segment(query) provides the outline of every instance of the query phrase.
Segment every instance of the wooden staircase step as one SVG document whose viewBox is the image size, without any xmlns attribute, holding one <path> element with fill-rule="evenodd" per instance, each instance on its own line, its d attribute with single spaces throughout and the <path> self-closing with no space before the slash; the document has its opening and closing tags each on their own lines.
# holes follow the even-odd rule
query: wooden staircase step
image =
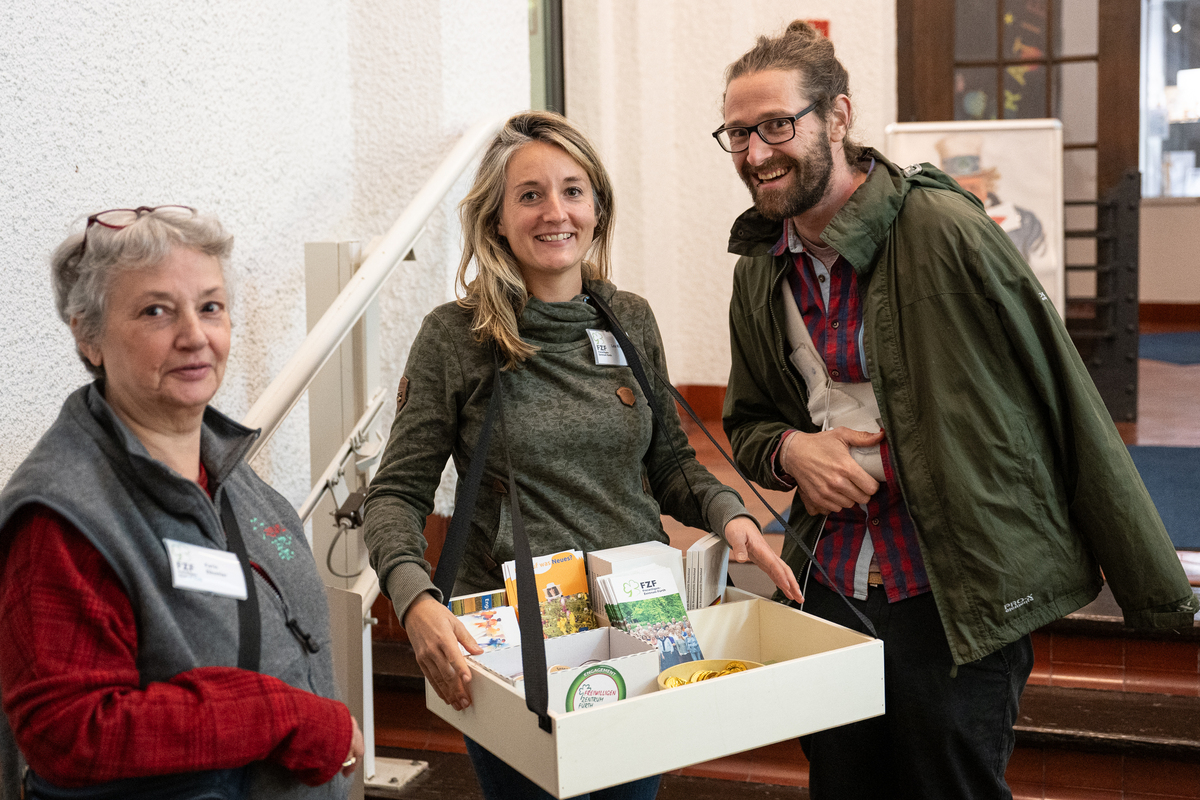
<svg viewBox="0 0 1200 800">
<path fill-rule="evenodd" d="M 1022 695 L 1019 718 L 1015 727 L 1018 747 L 1065 749 L 1086 752 L 1149 757 L 1200 764 L 1200 698 L 1088 689 L 1075 689 L 1030 685 Z"/>
<path fill-rule="evenodd" d="M 424 678 L 418 665 L 410 643 L 377 639 L 372 642 L 372 652 L 374 683 L 375 688 L 410 692 L 424 696 Z"/>
<path fill-rule="evenodd" d="M 1200 621 L 1195 621 L 1191 629 L 1167 629 L 1157 630 L 1129 628 L 1124 625 L 1123 614 L 1109 587 L 1106 583 L 1094 601 L 1074 613 L 1043 627 L 1042 631 L 1147 640 L 1168 641 L 1190 641 L 1200 643 Z M 1200 587 L 1193 587 L 1195 592 L 1200 596 Z"/>
<path fill-rule="evenodd" d="M 1141 630 L 1127 627 L 1107 585 L 1096 600 L 1076 613 L 1048 625 L 1031 635 L 1036 659 L 1029 684 L 1062 688 L 1093 689 L 1200 697 L 1200 626 L 1179 630 Z"/>
</svg>

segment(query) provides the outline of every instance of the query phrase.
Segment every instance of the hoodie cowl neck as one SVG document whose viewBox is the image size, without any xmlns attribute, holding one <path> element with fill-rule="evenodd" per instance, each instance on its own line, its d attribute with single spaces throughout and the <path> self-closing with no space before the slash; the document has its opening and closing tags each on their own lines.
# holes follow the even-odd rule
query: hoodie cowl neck
<svg viewBox="0 0 1200 800">
<path fill-rule="evenodd" d="M 522 338 L 540 346 L 551 345 L 562 345 L 577 346 L 587 342 L 587 329 L 607 329 L 608 325 L 597 308 L 584 301 L 588 294 L 594 292 L 610 301 L 615 288 L 608 281 L 595 280 L 584 286 L 584 291 L 570 300 L 563 302 L 546 302 L 530 295 L 520 319 L 519 328 Z"/>
</svg>

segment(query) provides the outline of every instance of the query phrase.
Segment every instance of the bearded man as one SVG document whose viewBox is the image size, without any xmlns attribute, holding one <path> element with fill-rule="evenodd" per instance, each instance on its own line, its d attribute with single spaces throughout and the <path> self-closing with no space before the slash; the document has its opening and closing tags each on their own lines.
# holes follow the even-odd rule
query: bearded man
<svg viewBox="0 0 1200 800">
<path fill-rule="evenodd" d="M 812 798 L 1011 798 L 1003 775 L 1014 744 L 1013 724 L 1033 660 L 1029 632 L 1092 601 L 1106 578 L 1130 626 L 1190 628 L 1197 605 L 1168 535 L 1054 307 L 1011 242 L 974 197 L 928 163 L 902 169 L 849 138 L 852 116 L 848 76 L 828 40 L 800 20 L 776 38 L 765 37 L 727 69 L 723 127 L 715 132 L 755 202 L 733 225 L 730 248 L 739 258 L 730 310 L 732 360 L 723 422 L 741 468 L 767 489 L 796 488 L 790 523 L 819 568 L 789 536 L 783 554 L 805 589 L 804 611 L 865 631 L 853 605 L 884 640 L 886 715 L 805 737 Z"/>
</svg>

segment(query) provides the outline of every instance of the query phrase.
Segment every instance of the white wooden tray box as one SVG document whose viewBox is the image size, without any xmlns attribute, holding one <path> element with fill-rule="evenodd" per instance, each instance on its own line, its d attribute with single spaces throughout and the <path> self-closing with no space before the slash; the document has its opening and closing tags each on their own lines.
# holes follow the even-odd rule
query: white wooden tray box
<svg viewBox="0 0 1200 800">
<path fill-rule="evenodd" d="M 578 710 L 581 702 L 586 704 L 586 700 L 570 694 L 578 677 L 598 662 L 614 670 L 626 699 L 655 691 L 660 657 L 656 648 L 622 631 L 607 627 L 545 640 L 547 666 L 565 665 L 571 668 L 548 674 L 548 707 L 551 713 L 566 714 L 569 696 L 572 707 Z M 515 646 L 468 658 L 478 674 L 480 666 L 490 676 L 508 684 L 523 698 L 523 682 L 513 677 L 523 671 L 521 647 Z M 601 684 L 612 684 L 601 676 Z"/>
<path fill-rule="evenodd" d="M 552 712 L 553 734 L 539 729 L 537 717 L 527 710 L 521 690 L 475 664 L 471 685 L 472 705 L 460 713 L 442 702 L 427 683 L 427 707 L 558 798 L 566 798 L 882 714 L 884 710 L 883 642 L 773 602 L 732 590 L 721 605 L 688 613 L 706 658 L 741 658 L 766 664 L 762 668 L 569 713 Z"/>
</svg>

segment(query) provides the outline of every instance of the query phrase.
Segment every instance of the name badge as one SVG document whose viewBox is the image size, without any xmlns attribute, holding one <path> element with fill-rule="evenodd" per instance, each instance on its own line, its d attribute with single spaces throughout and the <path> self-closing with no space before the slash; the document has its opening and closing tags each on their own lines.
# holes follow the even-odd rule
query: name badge
<svg viewBox="0 0 1200 800">
<path fill-rule="evenodd" d="M 229 552 L 194 545 L 170 539 L 164 538 L 171 566 L 173 587 L 182 590 L 201 592 L 243 600 L 247 598 L 247 589 L 241 565 L 236 554 Z"/>
<path fill-rule="evenodd" d="M 624 353 L 611 332 L 597 329 L 586 329 L 595 358 L 595 364 L 600 365 L 629 366 Z"/>
</svg>

